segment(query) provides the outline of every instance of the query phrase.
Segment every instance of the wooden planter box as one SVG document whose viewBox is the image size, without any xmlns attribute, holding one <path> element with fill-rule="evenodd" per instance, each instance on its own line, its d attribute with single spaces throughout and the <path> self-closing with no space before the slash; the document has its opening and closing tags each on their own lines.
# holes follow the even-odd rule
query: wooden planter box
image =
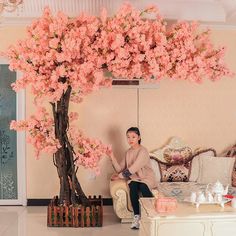
<svg viewBox="0 0 236 236">
<path fill-rule="evenodd" d="M 81 206 L 83 205 L 75 206 L 58 206 L 57 203 L 56 198 L 52 199 L 48 207 L 47 212 L 47 225 L 50 227 L 101 227 L 103 223 L 103 202 L 101 196 L 97 197 L 99 198 L 89 196 L 89 200 L 91 204 L 91 206 L 87 207 Z"/>
</svg>

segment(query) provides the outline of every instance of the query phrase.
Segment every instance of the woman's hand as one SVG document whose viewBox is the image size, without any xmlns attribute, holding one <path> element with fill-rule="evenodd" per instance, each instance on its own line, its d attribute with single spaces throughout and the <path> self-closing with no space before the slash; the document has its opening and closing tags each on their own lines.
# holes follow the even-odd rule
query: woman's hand
<svg viewBox="0 0 236 236">
<path fill-rule="evenodd" d="M 111 176 L 111 181 L 118 180 L 120 179 L 118 175 L 119 174 L 115 174 Z"/>
<path fill-rule="evenodd" d="M 122 176 L 122 172 L 118 174 L 118 177 L 121 179 L 125 179 L 123 175 Z"/>
<path fill-rule="evenodd" d="M 125 179 L 122 174 L 123 173 L 118 173 L 120 174 L 116 174 L 112 175 L 111 180 L 112 181 L 116 180 Z"/>
</svg>

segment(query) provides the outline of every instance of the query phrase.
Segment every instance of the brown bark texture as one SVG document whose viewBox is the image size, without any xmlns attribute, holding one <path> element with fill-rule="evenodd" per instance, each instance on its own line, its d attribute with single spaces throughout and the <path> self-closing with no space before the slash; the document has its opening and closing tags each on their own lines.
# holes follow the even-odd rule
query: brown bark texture
<svg viewBox="0 0 236 236">
<path fill-rule="evenodd" d="M 59 204 L 70 205 L 74 205 L 79 204 L 86 205 L 90 204 L 85 194 L 82 189 L 80 184 L 77 178 L 76 173 L 77 167 L 76 169 L 74 158 L 74 151 L 67 134 L 69 126 L 69 122 L 68 113 L 71 91 L 73 89 L 69 86 L 66 92 L 64 93 L 59 101 L 55 103 L 51 103 L 52 107 L 53 114 L 55 127 L 55 137 L 59 140 L 61 147 L 54 155 L 54 165 L 56 166 L 58 174 L 60 181 Z"/>
</svg>

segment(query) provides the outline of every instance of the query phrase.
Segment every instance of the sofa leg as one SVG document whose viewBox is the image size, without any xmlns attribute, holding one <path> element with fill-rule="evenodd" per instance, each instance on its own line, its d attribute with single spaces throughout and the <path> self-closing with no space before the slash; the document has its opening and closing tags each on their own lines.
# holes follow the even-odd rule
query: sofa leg
<svg viewBox="0 0 236 236">
<path fill-rule="evenodd" d="M 133 216 L 133 212 L 129 211 L 127 205 L 128 202 L 127 195 L 126 191 L 120 189 L 116 191 L 115 196 L 116 196 L 113 200 L 113 207 L 116 214 L 121 220 L 121 223 L 128 223 L 132 221 Z"/>
</svg>

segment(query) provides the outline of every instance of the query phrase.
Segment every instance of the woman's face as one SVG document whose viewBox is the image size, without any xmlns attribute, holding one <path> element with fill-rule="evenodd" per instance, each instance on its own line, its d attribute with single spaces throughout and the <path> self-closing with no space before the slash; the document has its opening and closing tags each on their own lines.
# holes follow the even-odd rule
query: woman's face
<svg viewBox="0 0 236 236">
<path fill-rule="evenodd" d="M 132 132 L 128 132 L 127 135 L 127 140 L 129 144 L 131 147 L 134 147 L 140 144 L 137 142 L 140 140 L 140 136 L 134 132 L 130 131 Z"/>
</svg>

